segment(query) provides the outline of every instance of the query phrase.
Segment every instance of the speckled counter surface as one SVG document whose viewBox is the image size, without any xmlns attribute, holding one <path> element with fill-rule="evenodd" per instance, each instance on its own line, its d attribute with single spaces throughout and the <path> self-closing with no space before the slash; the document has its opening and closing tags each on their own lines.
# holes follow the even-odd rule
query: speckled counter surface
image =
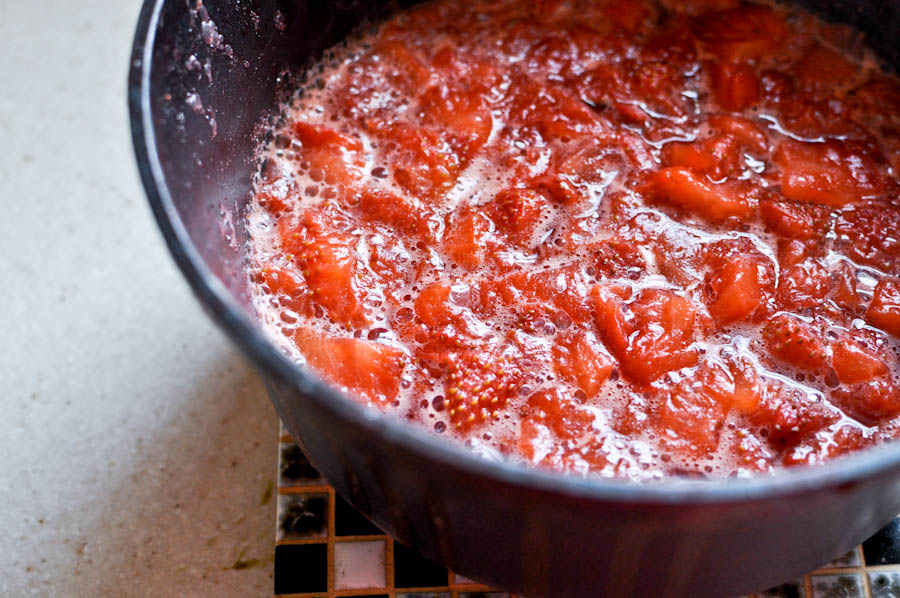
<svg viewBox="0 0 900 598">
<path fill-rule="evenodd" d="M 139 186 L 128 133 L 125 84 L 131 38 L 139 7 L 139 1 L 0 0 L 0 286 L 0 597 L 172 596 L 233 597 L 272 596 L 274 501 L 270 496 L 276 469 L 277 418 L 257 378 L 200 311 L 165 250 Z"/>
</svg>

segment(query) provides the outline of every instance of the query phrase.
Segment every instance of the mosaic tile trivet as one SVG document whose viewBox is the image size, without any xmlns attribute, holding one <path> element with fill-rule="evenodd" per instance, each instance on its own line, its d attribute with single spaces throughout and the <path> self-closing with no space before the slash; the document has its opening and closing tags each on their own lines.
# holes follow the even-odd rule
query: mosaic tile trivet
<svg viewBox="0 0 900 598">
<path fill-rule="evenodd" d="M 275 594 L 281 598 L 516 598 L 511 594 L 497 591 L 449 571 L 394 541 L 361 515 L 325 482 L 286 432 L 281 433 L 278 485 L 279 494 L 275 554 Z M 900 521 L 899 517 L 861 545 L 842 557 L 794 582 L 754 595 L 758 598 L 900 598 Z"/>
</svg>

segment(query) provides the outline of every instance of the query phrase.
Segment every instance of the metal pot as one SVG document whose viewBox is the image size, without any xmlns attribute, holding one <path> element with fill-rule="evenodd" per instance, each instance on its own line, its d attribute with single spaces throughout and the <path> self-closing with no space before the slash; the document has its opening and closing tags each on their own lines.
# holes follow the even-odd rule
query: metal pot
<svg viewBox="0 0 900 598">
<path fill-rule="evenodd" d="M 242 271 L 242 208 L 248 200 L 255 148 L 285 91 L 296 86 L 295 74 L 366 19 L 377 18 L 393 7 L 377 0 L 244 0 L 146 0 L 137 29 L 129 79 L 131 122 L 137 160 L 148 198 L 170 250 L 204 308 L 260 370 L 279 414 L 315 465 L 342 495 L 394 537 L 466 576 L 535 597 L 664 596 L 669 598 L 743 594 L 771 586 L 815 568 L 859 543 L 900 511 L 900 442 L 824 465 L 755 479 L 637 485 L 621 481 L 568 477 L 517 465 L 485 461 L 414 426 L 360 406 L 289 361 L 262 333 L 249 307 Z M 859 26 L 888 61 L 900 65 L 900 2 L 821 0 L 806 3 L 830 16 Z"/>
</svg>

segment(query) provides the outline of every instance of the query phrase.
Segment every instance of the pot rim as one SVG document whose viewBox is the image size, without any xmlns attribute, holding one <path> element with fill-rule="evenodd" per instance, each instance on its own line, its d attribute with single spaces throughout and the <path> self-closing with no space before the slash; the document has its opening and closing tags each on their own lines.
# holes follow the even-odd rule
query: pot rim
<svg viewBox="0 0 900 598">
<path fill-rule="evenodd" d="M 174 205 L 159 158 L 151 111 L 150 78 L 155 37 L 165 0 L 144 0 L 137 25 L 128 76 L 128 98 L 132 139 L 141 180 L 153 213 L 171 254 L 195 294 L 216 323 L 259 369 L 296 388 L 339 419 L 362 428 L 374 436 L 432 460 L 472 475 L 486 477 L 526 491 L 599 502 L 624 502 L 649 505 L 730 504 L 816 491 L 826 488 L 851 484 L 859 480 L 880 475 L 900 466 L 900 442 L 891 442 L 819 465 L 802 467 L 754 477 L 696 481 L 669 478 L 658 482 L 636 483 L 621 479 L 571 476 L 509 461 L 487 461 L 451 440 L 438 438 L 421 427 L 361 405 L 324 382 L 317 376 L 292 362 L 274 345 L 207 266 L 194 245 Z"/>
</svg>

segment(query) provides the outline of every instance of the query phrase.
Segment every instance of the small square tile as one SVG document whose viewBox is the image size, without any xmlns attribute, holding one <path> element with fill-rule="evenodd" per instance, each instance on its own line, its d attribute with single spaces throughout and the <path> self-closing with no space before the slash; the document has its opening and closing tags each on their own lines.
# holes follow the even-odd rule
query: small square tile
<svg viewBox="0 0 900 598">
<path fill-rule="evenodd" d="M 385 557 L 385 540 L 358 542 L 339 542 L 334 544 L 334 563 L 335 589 L 341 590 L 345 589 L 384 588 L 386 585 Z"/>
<path fill-rule="evenodd" d="M 274 578 L 274 594 L 280 594 L 320 592 L 327 591 L 327 575 L 328 567 L 327 544 L 315 544 L 289 545 L 278 545 L 275 549 Z"/>
<path fill-rule="evenodd" d="M 440 587 L 448 585 L 448 573 L 447 569 L 427 559 L 423 556 L 397 542 L 394 542 L 394 584 L 396 588 Z"/>
<path fill-rule="evenodd" d="M 900 572 L 896 571 L 888 572 L 869 572 L 869 576 L 872 598 L 900 598 Z"/>
<path fill-rule="evenodd" d="M 805 594 L 804 581 L 802 579 L 784 584 L 759 593 L 755 594 L 756 598 L 805 598 Z"/>
<path fill-rule="evenodd" d="M 339 495 L 335 494 L 335 536 L 344 536 L 383 535 L 384 533 Z"/>
<path fill-rule="evenodd" d="M 842 556 L 821 567 L 822 569 L 831 568 L 859 567 L 860 565 L 859 551 L 855 548 Z"/>
<path fill-rule="evenodd" d="M 292 442 L 286 442 L 281 444 L 279 486 L 306 485 L 324 483 L 319 473 L 310 463 L 298 445 Z"/>
<path fill-rule="evenodd" d="M 811 576 L 813 592 L 812 598 L 864 598 L 863 582 L 861 576 L 857 574 L 840 574 L 838 575 L 815 575 Z"/>
<path fill-rule="evenodd" d="M 276 540 L 325 537 L 327 533 L 328 511 L 328 499 L 327 495 L 288 494 L 279 496 L 278 521 Z"/>
<path fill-rule="evenodd" d="M 900 564 L 900 517 L 891 522 L 870 538 L 863 543 L 863 550 L 865 561 L 867 566 L 890 564 Z"/>
</svg>

